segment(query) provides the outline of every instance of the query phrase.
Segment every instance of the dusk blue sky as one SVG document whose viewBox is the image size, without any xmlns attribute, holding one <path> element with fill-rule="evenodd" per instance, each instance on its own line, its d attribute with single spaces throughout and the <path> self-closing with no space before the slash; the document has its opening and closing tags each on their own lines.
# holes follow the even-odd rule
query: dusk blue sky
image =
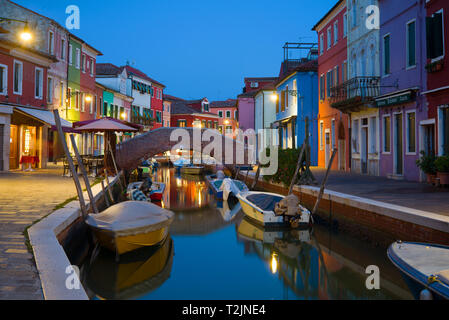
<svg viewBox="0 0 449 320">
<path fill-rule="evenodd" d="M 317 42 L 317 36 L 311 30 L 315 23 L 338 1 L 334 0 L 317 0 L 313 1 L 299 0 L 231 0 L 223 1 L 211 0 L 207 1 L 165 0 L 161 1 L 143 0 L 57 0 L 15 0 L 20 4 L 43 15 L 50 17 L 64 25 L 66 18 L 65 10 L 68 5 L 78 5 L 81 12 L 81 29 L 72 32 L 105 54 L 97 61 L 123 65 L 129 61 L 153 78 L 167 86 L 166 93 L 189 99 L 194 98 L 207 97 L 211 100 L 222 100 L 236 97 L 242 90 L 244 77 L 261 76 L 278 76 L 283 56 L 282 46 L 286 42 Z"/>
</svg>

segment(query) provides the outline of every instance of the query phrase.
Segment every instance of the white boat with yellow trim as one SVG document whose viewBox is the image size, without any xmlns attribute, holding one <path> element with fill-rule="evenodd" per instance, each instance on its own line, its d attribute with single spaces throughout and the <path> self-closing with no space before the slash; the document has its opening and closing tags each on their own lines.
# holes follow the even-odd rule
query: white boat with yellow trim
<svg viewBox="0 0 449 320">
<path fill-rule="evenodd" d="M 110 207 L 101 213 L 88 215 L 86 222 L 92 230 L 101 245 L 106 248 L 120 255 L 143 247 L 156 245 L 160 243 L 167 237 L 170 225 L 173 221 L 174 217 L 174 213 L 148 202 L 136 201 L 126 201 Z"/>
<path fill-rule="evenodd" d="M 236 195 L 239 200 L 245 215 L 263 226 L 270 227 L 290 227 L 293 216 L 283 215 L 277 215 L 275 212 L 276 205 L 286 198 L 285 196 L 272 193 L 250 191 L 252 192 L 240 193 Z M 298 204 L 297 210 L 301 214 L 296 218 L 298 227 L 309 227 L 311 223 L 311 215 L 309 210 Z"/>
</svg>

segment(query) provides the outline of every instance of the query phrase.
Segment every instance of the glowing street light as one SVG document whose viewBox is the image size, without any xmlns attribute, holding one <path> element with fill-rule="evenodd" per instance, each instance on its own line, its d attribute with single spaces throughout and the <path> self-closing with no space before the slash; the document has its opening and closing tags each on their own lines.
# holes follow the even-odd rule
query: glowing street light
<svg viewBox="0 0 449 320">
<path fill-rule="evenodd" d="M 28 42 L 32 40 L 33 39 L 33 35 L 30 27 L 29 26 L 27 21 L 25 21 L 14 19 L 2 17 L 0 17 L 0 23 L 4 22 L 8 22 L 8 23 L 12 22 L 16 22 L 23 23 L 24 27 L 22 31 L 18 35 L 20 39 L 24 42 Z M 9 31 L 5 29 L 0 27 L 0 33 L 9 33 Z"/>
<path fill-rule="evenodd" d="M 90 102 L 92 101 L 92 97 L 89 95 L 88 94 L 85 98 L 85 101 L 89 103 Z"/>
</svg>

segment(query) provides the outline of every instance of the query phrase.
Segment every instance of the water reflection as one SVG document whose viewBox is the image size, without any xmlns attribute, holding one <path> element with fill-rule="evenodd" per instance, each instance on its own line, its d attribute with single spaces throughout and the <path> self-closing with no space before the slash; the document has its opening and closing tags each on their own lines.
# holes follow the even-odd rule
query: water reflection
<svg viewBox="0 0 449 320">
<path fill-rule="evenodd" d="M 154 180 L 158 182 L 162 182 L 166 184 L 166 191 L 163 197 L 163 204 L 165 208 L 176 211 L 177 210 L 194 210 L 198 208 L 203 208 L 208 206 L 213 197 L 209 194 L 207 186 L 201 176 L 197 175 L 182 175 L 174 169 L 163 168 L 157 170 L 155 173 Z"/>
<path fill-rule="evenodd" d="M 217 202 L 199 176 L 178 176 L 173 169 L 160 168 L 153 180 L 166 183 L 163 205 L 175 211 L 175 219 L 170 228 L 171 239 L 160 249 L 149 248 L 116 264 L 114 254 L 103 252 L 94 258 L 86 276 L 87 281 L 83 283 L 90 293 L 102 298 L 113 299 L 135 298 L 144 299 L 216 299 L 220 300 L 277 299 L 412 299 L 411 295 L 395 267 L 389 262 L 384 248 L 375 248 L 354 238 L 334 233 L 323 227 L 315 226 L 313 232 L 301 230 L 267 230 L 243 218 L 244 214 L 230 204 Z M 365 271 L 368 265 L 377 265 L 381 272 L 381 290 L 369 291 L 365 286 L 366 276 Z M 173 258 L 173 243 L 176 244 L 176 257 Z"/>
<path fill-rule="evenodd" d="M 277 273 L 284 286 L 283 298 L 308 299 L 377 299 L 410 298 L 409 294 L 401 285 L 395 284 L 385 278 L 380 280 L 384 286 L 383 290 L 366 290 L 365 281 L 367 276 L 364 272 L 367 265 L 358 265 L 325 247 L 317 241 L 317 237 L 309 231 L 290 230 L 286 231 L 266 230 L 244 218 L 237 228 L 239 242 L 243 243 L 246 255 L 256 255 L 268 265 L 273 275 Z M 377 260 L 375 256 L 371 256 L 371 263 Z M 385 272 L 390 271 L 383 268 Z"/>
<path fill-rule="evenodd" d="M 174 252 L 173 241 L 169 236 L 162 245 L 155 247 L 149 247 L 140 249 L 121 256 L 117 263 L 115 254 L 102 248 L 89 266 L 86 266 L 87 270 L 86 285 L 98 299 L 111 299 L 115 300 L 130 299 L 134 299 L 155 290 L 163 284 L 170 276 L 173 260 Z"/>
</svg>

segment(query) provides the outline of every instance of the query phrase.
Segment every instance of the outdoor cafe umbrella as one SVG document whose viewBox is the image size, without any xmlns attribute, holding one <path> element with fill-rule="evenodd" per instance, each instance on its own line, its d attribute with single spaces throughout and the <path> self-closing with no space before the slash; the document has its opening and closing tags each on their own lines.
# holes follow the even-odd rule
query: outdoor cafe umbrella
<svg viewBox="0 0 449 320">
<path fill-rule="evenodd" d="M 110 172 L 115 172 L 114 166 L 112 160 L 109 150 L 109 144 L 115 156 L 116 142 L 116 132 L 136 132 L 140 130 L 140 126 L 116 119 L 106 117 L 104 118 L 88 121 L 74 123 L 73 126 L 77 132 L 102 132 L 105 134 L 104 139 L 104 158 L 105 168 Z"/>
</svg>

